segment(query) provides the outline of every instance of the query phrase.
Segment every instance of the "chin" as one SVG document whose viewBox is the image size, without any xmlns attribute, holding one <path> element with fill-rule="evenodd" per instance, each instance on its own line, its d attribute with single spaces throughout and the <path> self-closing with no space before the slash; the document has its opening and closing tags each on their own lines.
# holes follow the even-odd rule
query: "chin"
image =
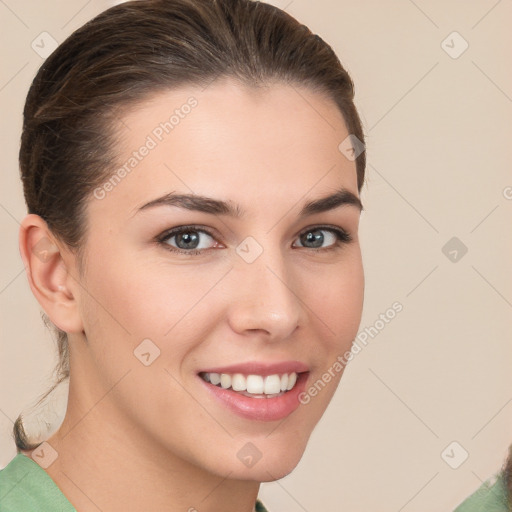
<svg viewBox="0 0 512 512">
<path fill-rule="evenodd" d="M 299 461 L 295 463 L 291 464 L 282 464 L 278 466 L 273 465 L 269 465 L 269 467 L 262 468 L 261 472 L 255 477 L 251 478 L 260 482 L 271 482 L 279 480 L 285 477 L 294 471 Z"/>
<path fill-rule="evenodd" d="M 226 469 L 232 472 L 231 477 L 242 480 L 248 480 L 262 482 L 270 482 L 278 480 L 290 474 L 296 467 L 300 461 L 304 453 L 306 445 L 296 440 L 296 444 L 290 444 L 279 446 L 273 446 L 268 443 L 260 452 L 256 452 L 251 443 L 247 443 L 245 451 L 240 450 L 237 454 L 237 463 Z"/>
</svg>

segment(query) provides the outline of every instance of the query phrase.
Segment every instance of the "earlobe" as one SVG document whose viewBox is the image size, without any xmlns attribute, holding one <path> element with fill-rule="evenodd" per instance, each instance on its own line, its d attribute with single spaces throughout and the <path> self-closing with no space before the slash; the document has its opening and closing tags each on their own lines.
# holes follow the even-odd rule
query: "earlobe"
<svg viewBox="0 0 512 512">
<path fill-rule="evenodd" d="M 82 332 L 83 327 L 77 303 L 73 275 L 68 267 L 73 257 L 63 244 L 56 239 L 49 229 L 46 222 L 39 216 L 34 214 L 29 214 L 22 221 L 19 234 L 19 248 L 31 290 L 45 312 L 53 323 L 60 329 L 68 333 Z"/>
</svg>

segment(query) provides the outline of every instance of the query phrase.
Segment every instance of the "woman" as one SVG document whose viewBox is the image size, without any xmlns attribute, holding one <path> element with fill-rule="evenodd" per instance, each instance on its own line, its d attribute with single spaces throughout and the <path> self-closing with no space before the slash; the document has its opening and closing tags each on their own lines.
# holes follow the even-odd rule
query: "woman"
<svg viewBox="0 0 512 512">
<path fill-rule="evenodd" d="M 25 105 L 20 164 L 28 212 L 20 231 L 20 248 L 31 288 L 58 334 L 60 382 L 69 377 L 69 401 L 61 427 L 47 439 L 32 440 L 19 416 L 14 431 L 18 454 L 0 474 L 0 510 L 131 511 L 181 510 L 250 512 L 265 509 L 257 497 L 260 483 L 280 479 L 292 471 L 301 458 L 310 435 L 334 395 L 361 318 L 364 281 L 358 233 L 365 159 L 361 122 L 353 102 L 353 83 L 328 44 L 276 7 L 247 0 L 152 0 L 128 2 L 106 11 L 72 34 L 45 62 L 31 86 Z"/>
</svg>

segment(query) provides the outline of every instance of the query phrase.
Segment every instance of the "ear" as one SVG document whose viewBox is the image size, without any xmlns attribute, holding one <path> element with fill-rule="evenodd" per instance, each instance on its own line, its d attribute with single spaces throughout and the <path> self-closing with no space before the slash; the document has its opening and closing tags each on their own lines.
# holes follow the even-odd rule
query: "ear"
<svg viewBox="0 0 512 512">
<path fill-rule="evenodd" d="M 19 247 L 31 290 L 45 312 L 53 323 L 62 330 L 68 333 L 82 332 L 83 326 L 78 307 L 77 300 L 78 285 L 76 272 L 75 257 L 51 232 L 46 223 L 39 215 L 29 214 L 22 221 L 19 234 Z"/>
</svg>

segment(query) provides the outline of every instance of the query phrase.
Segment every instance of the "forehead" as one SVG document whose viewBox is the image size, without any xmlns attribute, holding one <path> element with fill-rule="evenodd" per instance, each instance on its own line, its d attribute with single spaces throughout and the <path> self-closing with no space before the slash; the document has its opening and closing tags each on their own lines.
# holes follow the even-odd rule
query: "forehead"
<svg viewBox="0 0 512 512">
<path fill-rule="evenodd" d="M 257 88 L 249 87 L 225 79 L 216 81 L 205 88 L 190 86 L 155 94 L 123 114 L 117 122 L 117 167 L 113 171 L 110 187 L 102 206 L 115 201 L 121 210 L 133 209 L 163 193 L 175 191 L 213 196 L 246 205 L 249 211 L 251 201 L 274 197 L 282 202 L 288 195 L 295 203 L 300 197 L 344 187 L 357 195 L 356 165 L 341 153 L 337 146 L 349 135 L 342 116 L 335 103 L 324 95 L 306 88 L 279 83 Z"/>
</svg>

